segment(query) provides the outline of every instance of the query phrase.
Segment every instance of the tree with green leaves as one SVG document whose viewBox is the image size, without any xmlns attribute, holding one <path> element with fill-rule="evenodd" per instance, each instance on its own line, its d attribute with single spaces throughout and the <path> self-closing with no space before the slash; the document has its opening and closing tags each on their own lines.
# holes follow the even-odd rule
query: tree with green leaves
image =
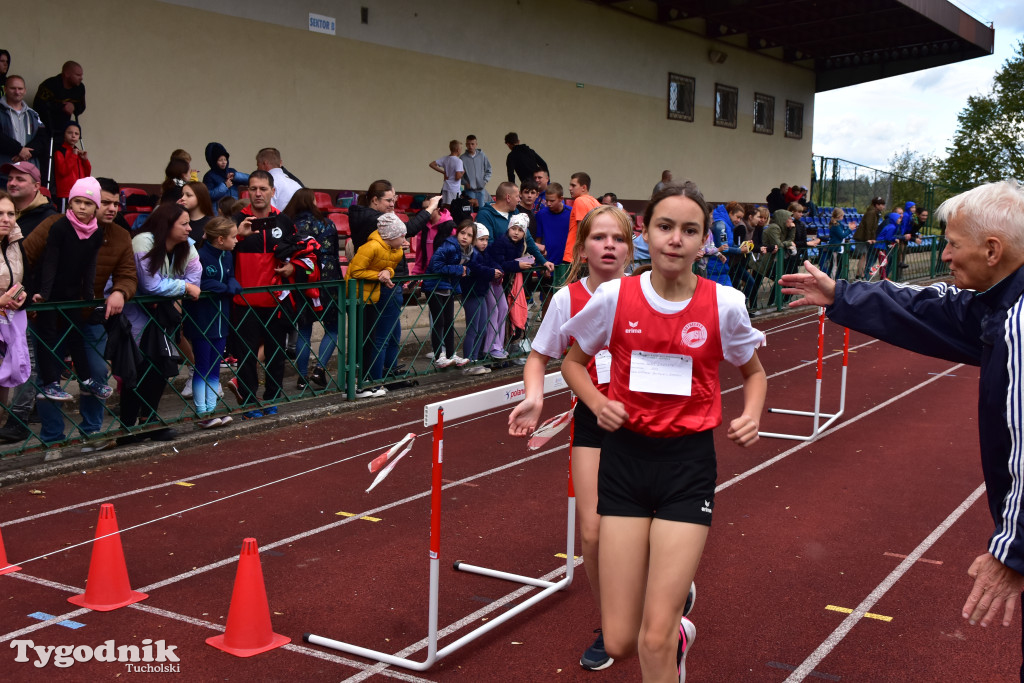
<svg viewBox="0 0 1024 683">
<path fill-rule="evenodd" d="M 1018 44 L 1014 57 L 1009 59 L 995 75 L 992 92 L 986 96 L 970 96 L 965 107 L 958 116 L 958 127 L 947 152 L 948 156 L 941 166 L 939 174 L 941 182 L 952 186 L 969 188 L 984 183 L 1010 178 L 1024 179 L 1024 40 Z"/>
</svg>

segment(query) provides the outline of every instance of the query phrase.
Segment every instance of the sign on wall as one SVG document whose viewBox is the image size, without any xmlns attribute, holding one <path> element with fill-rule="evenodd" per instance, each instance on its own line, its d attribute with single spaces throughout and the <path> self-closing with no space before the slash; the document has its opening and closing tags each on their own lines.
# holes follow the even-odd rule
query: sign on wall
<svg viewBox="0 0 1024 683">
<path fill-rule="evenodd" d="M 309 30 L 313 32 L 321 33 L 329 35 L 336 35 L 336 23 L 335 18 L 317 14 L 309 13 Z"/>
</svg>

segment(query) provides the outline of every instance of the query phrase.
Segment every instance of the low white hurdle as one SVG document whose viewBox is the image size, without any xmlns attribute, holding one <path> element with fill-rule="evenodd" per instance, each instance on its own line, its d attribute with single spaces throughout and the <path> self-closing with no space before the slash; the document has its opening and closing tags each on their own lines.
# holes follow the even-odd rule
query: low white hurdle
<svg viewBox="0 0 1024 683">
<path fill-rule="evenodd" d="M 844 413 L 847 382 L 847 377 L 849 354 L 849 328 L 844 328 L 843 358 L 841 376 L 840 404 L 837 413 L 821 413 L 821 398 L 823 367 L 825 316 L 824 308 L 819 308 L 818 343 L 817 368 L 814 407 L 814 412 L 772 408 L 768 412 L 813 417 L 813 429 L 809 435 L 801 435 L 767 432 L 758 432 L 762 437 L 809 441 L 815 438 L 835 422 Z M 825 422 L 821 424 L 821 418 L 826 418 Z"/>
<path fill-rule="evenodd" d="M 454 562 L 454 569 L 515 582 L 544 589 L 540 593 L 509 609 L 441 649 L 437 648 L 440 545 L 440 536 L 444 419 L 449 420 L 472 416 L 495 408 L 510 407 L 519 402 L 525 393 L 523 381 L 444 401 L 429 404 L 424 407 L 424 426 L 433 428 L 433 450 L 430 541 L 429 554 L 428 643 L 426 661 L 419 662 L 325 637 L 307 633 L 302 637 L 305 642 L 326 647 L 416 671 L 425 671 L 438 661 L 555 593 L 569 587 L 573 578 L 575 541 L 575 501 L 571 475 L 569 473 L 566 554 L 566 576 L 559 581 L 553 582 L 467 564 L 460 561 Z M 568 388 L 559 373 L 545 375 L 544 395 Z"/>
</svg>

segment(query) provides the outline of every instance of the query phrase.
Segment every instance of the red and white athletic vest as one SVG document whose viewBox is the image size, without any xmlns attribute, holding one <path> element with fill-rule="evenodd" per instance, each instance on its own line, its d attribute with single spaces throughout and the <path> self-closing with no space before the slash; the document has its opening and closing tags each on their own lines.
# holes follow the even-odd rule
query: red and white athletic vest
<svg viewBox="0 0 1024 683">
<path fill-rule="evenodd" d="M 578 280 L 568 285 L 570 298 L 570 318 L 578 314 L 584 307 L 593 295 L 587 288 L 582 281 Z M 595 386 L 603 394 L 607 397 L 609 383 L 600 384 L 598 380 L 596 361 L 593 357 L 586 367 Z M 570 346 L 574 343 L 574 339 L 570 337 Z"/>
<path fill-rule="evenodd" d="M 609 348 L 612 354 L 611 380 L 608 397 L 623 403 L 630 417 L 624 426 L 633 431 L 652 437 L 673 437 L 709 430 L 721 424 L 721 396 L 718 372 L 719 364 L 724 357 L 720 335 L 716 286 L 714 282 L 705 278 L 698 278 L 695 293 L 686 308 L 678 313 L 666 314 L 654 309 L 642 293 L 640 277 L 624 277 L 621 282 Z M 629 391 L 632 351 L 690 356 L 693 360 L 691 395 L 685 396 Z"/>
</svg>

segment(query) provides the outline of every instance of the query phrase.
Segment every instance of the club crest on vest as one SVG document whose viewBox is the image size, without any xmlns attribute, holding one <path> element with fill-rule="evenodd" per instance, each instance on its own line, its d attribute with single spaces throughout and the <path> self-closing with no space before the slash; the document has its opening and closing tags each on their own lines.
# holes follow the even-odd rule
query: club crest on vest
<svg viewBox="0 0 1024 683">
<path fill-rule="evenodd" d="M 708 332 L 704 325 L 698 322 L 691 322 L 684 326 L 681 335 L 681 341 L 683 345 L 689 348 L 699 348 L 704 344 L 708 337 Z"/>
</svg>

